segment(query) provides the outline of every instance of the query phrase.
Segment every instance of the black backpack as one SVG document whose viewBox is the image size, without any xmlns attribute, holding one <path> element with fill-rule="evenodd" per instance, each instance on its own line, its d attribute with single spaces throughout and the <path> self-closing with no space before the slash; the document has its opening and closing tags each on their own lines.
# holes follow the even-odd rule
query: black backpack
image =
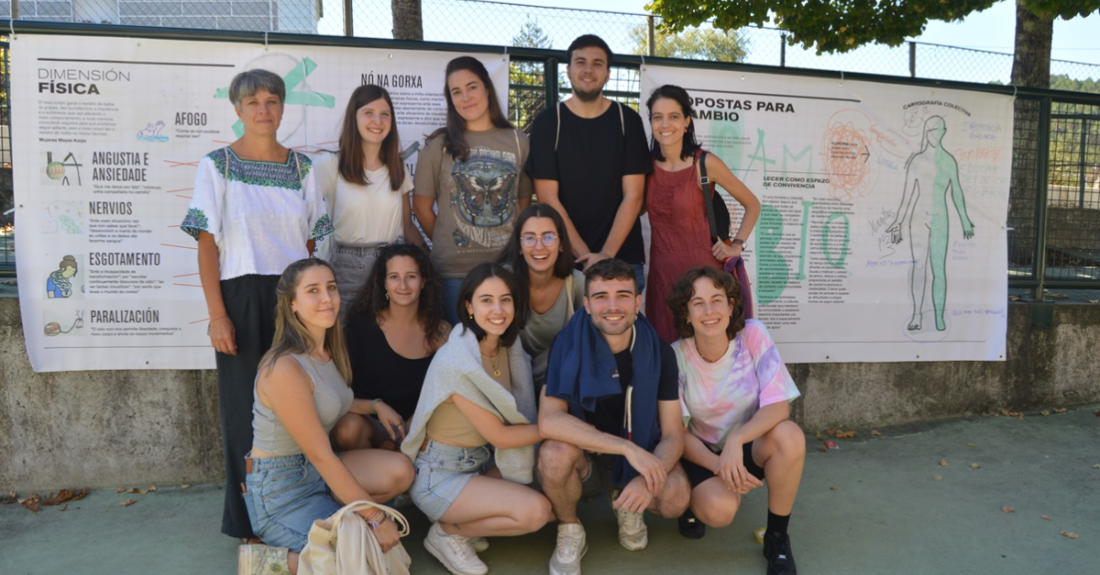
<svg viewBox="0 0 1100 575">
<path fill-rule="evenodd" d="M 705 163 L 708 152 L 701 151 L 698 160 L 698 169 L 701 187 L 704 197 L 704 203 L 711 232 L 711 242 L 726 241 L 730 239 L 731 220 L 727 205 L 716 190 L 713 182 L 708 178 Z M 710 190 L 710 198 L 706 198 Z"/>
</svg>

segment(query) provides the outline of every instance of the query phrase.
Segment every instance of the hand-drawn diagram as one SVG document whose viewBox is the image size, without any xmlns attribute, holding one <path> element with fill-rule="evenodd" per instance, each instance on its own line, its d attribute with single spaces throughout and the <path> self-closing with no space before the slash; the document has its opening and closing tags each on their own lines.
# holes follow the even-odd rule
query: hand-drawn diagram
<svg viewBox="0 0 1100 575">
<path fill-rule="evenodd" d="M 145 128 L 141 130 L 137 133 L 137 138 L 139 141 L 143 141 L 163 143 L 168 141 L 169 137 L 160 133 L 165 126 L 165 122 L 161 120 L 157 120 L 159 121 L 147 123 Z"/>
<path fill-rule="evenodd" d="M 71 255 L 65 255 L 61 261 L 58 269 L 50 273 L 47 279 L 46 286 L 46 296 L 51 299 L 56 298 L 70 298 L 73 294 L 73 288 L 71 278 L 76 275 L 78 268 L 76 258 Z"/>
<path fill-rule="evenodd" d="M 82 234 L 84 224 L 82 207 L 80 203 L 75 201 L 55 201 L 49 203 L 44 209 L 46 216 L 42 221 L 42 233 L 56 234 L 62 231 L 68 234 Z"/>
<path fill-rule="evenodd" d="M 49 321 L 44 323 L 43 331 L 46 336 L 53 337 L 60 335 L 65 335 L 84 327 L 84 310 L 76 310 L 75 315 L 76 319 L 70 323 L 68 329 L 63 329 L 61 323 L 57 321 Z"/>
<path fill-rule="evenodd" d="M 906 165 L 906 177 L 900 206 L 895 221 L 886 229 L 895 244 L 900 244 L 908 234 L 911 252 L 910 292 L 913 306 L 912 315 L 907 327 L 911 331 L 922 330 L 929 271 L 931 272 L 932 301 L 937 330 L 942 331 L 946 329 L 944 314 L 948 286 L 946 270 L 950 223 L 948 215 L 947 198 L 948 192 L 960 217 L 964 238 L 969 239 L 974 236 L 974 226 L 967 214 L 964 193 L 959 182 L 958 165 L 954 156 L 943 147 L 943 138 L 948 129 L 942 116 L 931 116 L 925 119 L 920 151 L 911 156 Z"/>
<path fill-rule="evenodd" d="M 850 201 L 869 195 L 874 188 L 877 181 L 876 162 L 871 159 L 871 147 L 873 140 L 872 123 L 866 115 L 857 110 L 841 110 L 830 118 L 821 143 L 821 152 L 824 162 L 824 171 L 830 179 L 830 195 L 837 200 Z"/>
<path fill-rule="evenodd" d="M 77 185 L 82 185 L 80 173 L 80 169 L 83 165 L 76 158 L 76 157 L 71 151 L 60 161 L 55 161 L 53 152 L 47 150 L 46 155 L 46 162 L 44 173 L 47 178 L 43 183 L 54 181 L 60 181 L 60 185 L 71 185 L 68 168 L 73 168 L 75 172 Z"/>
</svg>

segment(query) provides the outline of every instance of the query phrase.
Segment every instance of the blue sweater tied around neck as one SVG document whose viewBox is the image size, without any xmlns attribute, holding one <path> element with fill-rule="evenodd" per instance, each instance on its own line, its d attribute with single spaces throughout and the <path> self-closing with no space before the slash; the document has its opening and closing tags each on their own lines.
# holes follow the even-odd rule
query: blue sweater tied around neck
<svg viewBox="0 0 1100 575">
<path fill-rule="evenodd" d="M 594 412 L 599 399 L 615 396 L 626 396 L 620 383 L 616 360 L 602 334 L 593 323 L 586 309 L 581 307 L 563 330 L 556 336 L 550 353 L 546 384 L 546 395 L 564 400 L 568 403 L 570 414 L 584 421 L 585 411 Z M 632 423 L 630 431 L 623 422 L 619 435 L 651 453 L 660 438 L 657 398 L 658 385 L 661 371 L 661 355 L 660 341 L 653 326 L 640 314 L 634 324 L 635 338 L 631 351 L 633 376 L 631 383 L 633 388 L 631 404 L 626 406 Z M 639 474 L 623 456 L 616 457 L 612 483 L 617 487 L 622 487 Z"/>
</svg>

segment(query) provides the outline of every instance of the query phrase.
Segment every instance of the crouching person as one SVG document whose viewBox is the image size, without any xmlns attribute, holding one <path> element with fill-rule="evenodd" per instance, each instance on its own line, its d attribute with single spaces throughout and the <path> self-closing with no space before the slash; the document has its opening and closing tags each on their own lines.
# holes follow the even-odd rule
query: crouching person
<svg viewBox="0 0 1100 575">
<path fill-rule="evenodd" d="M 401 454 L 379 450 L 354 450 L 335 455 L 328 436 L 339 419 L 351 413 L 367 414 L 370 402 L 354 399 L 350 386 L 351 370 L 338 317 L 341 302 L 333 270 L 323 259 L 303 259 L 289 265 L 278 280 L 274 342 L 260 362 L 254 389 L 252 450 L 246 460 L 245 503 L 253 530 L 266 544 L 241 545 L 238 557 L 238 575 L 267 575 L 297 571 L 298 553 L 306 544 L 314 520 L 327 518 L 344 504 L 360 500 L 383 502 L 407 490 L 413 479 L 413 467 Z M 373 508 L 358 512 L 372 528 L 383 551 L 387 551 L 399 542 L 398 528 L 383 512 Z"/>
<path fill-rule="evenodd" d="M 455 575 L 484 575 L 489 569 L 475 553 L 487 549 L 489 536 L 515 536 L 537 531 L 552 518 L 550 501 L 527 485 L 533 482 L 534 446 L 540 439 L 529 357 L 515 341 L 527 315 L 526 291 L 518 289 L 514 275 L 501 265 L 484 263 L 473 268 L 460 285 L 457 305 L 460 321 L 429 367 L 408 436 L 401 450 L 414 461 L 417 474 L 409 496 L 433 523 L 423 545 Z"/>
<path fill-rule="evenodd" d="M 591 266 L 586 273 L 584 306 L 555 339 L 550 354 L 547 382 L 540 401 L 539 430 L 546 440 L 539 449 L 538 470 L 540 483 L 559 521 L 557 545 L 550 562 L 550 575 L 579 575 L 581 559 L 587 550 L 585 532 L 575 509 L 581 497 L 609 489 L 619 528 L 619 543 L 628 550 L 641 550 L 649 543 L 643 513 L 648 510 L 668 519 L 680 516 L 688 506 L 690 495 L 689 480 L 678 463 L 684 445 L 675 355 L 669 345 L 660 340 L 650 323 L 638 314 L 641 303 L 634 267 L 618 259 L 605 259 Z"/>
</svg>

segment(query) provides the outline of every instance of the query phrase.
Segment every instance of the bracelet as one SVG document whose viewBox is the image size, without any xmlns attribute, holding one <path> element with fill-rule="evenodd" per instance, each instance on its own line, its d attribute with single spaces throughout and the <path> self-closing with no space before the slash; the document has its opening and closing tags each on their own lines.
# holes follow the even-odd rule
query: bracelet
<svg viewBox="0 0 1100 575">
<path fill-rule="evenodd" d="M 602 255 L 606 258 L 611 258 L 613 257 L 603 250 L 601 250 L 597 253 L 601 255 Z"/>
<path fill-rule="evenodd" d="M 382 401 L 381 397 L 376 399 L 372 400 L 370 404 L 369 413 L 371 415 L 377 415 L 377 412 L 375 407 L 376 403 L 380 402 Z"/>
<path fill-rule="evenodd" d="M 209 320 L 209 323 L 212 323 L 221 319 L 225 319 L 228 318 L 228 315 L 224 315 Z"/>
<path fill-rule="evenodd" d="M 366 520 L 367 525 L 373 530 L 376 530 L 381 524 L 388 516 L 383 512 L 380 511 L 376 510 L 380 516 L 380 518 L 377 514 L 375 519 Z"/>
<path fill-rule="evenodd" d="M 739 238 L 735 238 L 730 241 L 731 245 L 736 244 L 744 248 L 745 244 L 745 240 Z"/>
</svg>

